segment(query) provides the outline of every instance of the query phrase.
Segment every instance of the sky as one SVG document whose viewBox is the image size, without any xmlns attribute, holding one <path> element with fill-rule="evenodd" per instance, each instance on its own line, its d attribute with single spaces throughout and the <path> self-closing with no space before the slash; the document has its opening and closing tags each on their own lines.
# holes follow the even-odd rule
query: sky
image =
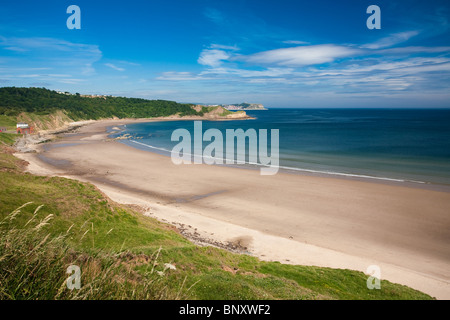
<svg viewBox="0 0 450 320">
<path fill-rule="evenodd" d="M 261 103 L 270 108 L 283 107 L 321 108 L 328 107 L 438 108 L 450 106 L 450 0 L 405 1 L 363 0 L 318 0 L 312 1 L 290 0 L 206 0 L 90 1 L 78 0 L 26 1 L 16 0 L 0 2 L 0 86 L 41 87 L 61 91 L 168 100 L 191 103 L 226 104 L 246 102 Z M 66 10 L 71 4 L 80 7 L 80 29 L 68 29 L 66 21 L 72 16 Z M 380 7 L 380 29 L 369 29 L 366 24 L 372 13 L 366 13 L 370 4 Z"/>
</svg>

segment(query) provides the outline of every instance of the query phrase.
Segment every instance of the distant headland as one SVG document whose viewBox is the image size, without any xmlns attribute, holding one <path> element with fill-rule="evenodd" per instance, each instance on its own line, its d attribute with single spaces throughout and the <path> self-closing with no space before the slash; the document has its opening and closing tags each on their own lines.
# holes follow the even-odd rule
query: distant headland
<svg viewBox="0 0 450 320">
<path fill-rule="evenodd" d="M 255 103 L 251 103 L 243 102 L 244 103 L 234 104 L 227 104 L 205 105 L 203 106 L 210 107 L 217 107 L 219 106 L 227 110 L 232 111 L 237 111 L 256 110 L 268 110 L 264 105 Z"/>
</svg>

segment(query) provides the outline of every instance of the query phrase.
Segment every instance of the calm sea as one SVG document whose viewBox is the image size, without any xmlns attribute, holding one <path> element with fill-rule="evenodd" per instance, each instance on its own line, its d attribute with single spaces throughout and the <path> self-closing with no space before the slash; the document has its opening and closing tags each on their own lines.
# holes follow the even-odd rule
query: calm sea
<svg viewBox="0 0 450 320">
<path fill-rule="evenodd" d="M 450 185 L 450 110 L 422 109 L 271 109 L 267 111 L 247 111 L 257 120 L 219 121 L 203 121 L 203 130 L 214 128 L 221 130 L 225 136 L 225 129 L 279 129 L 279 137 L 280 167 L 288 170 L 325 173 L 352 176 L 367 176 L 375 178 L 433 183 Z M 180 127 L 189 130 L 193 136 L 193 121 L 162 122 L 131 124 L 123 127 L 123 131 L 114 135 L 130 134 L 133 138 L 122 142 L 137 148 L 169 155 L 171 150 L 179 142 L 171 142 L 172 131 Z"/>
</svg>

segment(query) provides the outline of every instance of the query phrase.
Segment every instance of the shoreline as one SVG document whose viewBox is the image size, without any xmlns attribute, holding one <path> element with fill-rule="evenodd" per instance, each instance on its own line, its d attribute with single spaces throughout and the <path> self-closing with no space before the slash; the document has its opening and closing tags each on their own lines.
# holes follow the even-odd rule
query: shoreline
<svg viewBox="0 0 450 320">
<path fill-rule="evenodd" d="M 372 176 L 360 174 L 343 173 L 343 172 L 322 171 L 309 169 L 279 166 L 279 172 L 288 174 L 312 176 L 315 177 L 331 177 L 331 178 L 348 180 L 394 185 L 430 190 L 445 192 L 450 192 L 450 185 L 423 181 L 418 181 L 377 176 Z M 139 150 L 145 150 L 170 158 L 171 151 L 161 148 L 145 144 L 134 140 L 126 139 L 116 139 L 119 140 L 129 141 L 145 147 L 145 149 L 120 141 L 121 143 Z M 212 165 L 251 170 L 258 170 L 263 166 L 259 164 L 227 164 L 214 164 Z M 109 132 L 108 137 L 111 135 L 118 133 L 116 132 Z M 107 127 L 109 130 L 111 127 Z"/>
<path fill-rule="evenodd" d="M 240 170 L 236 168 L 203 165 L 187 167 L 174 166 L 167 157 L 133 148 L 117 141 L 107 142 L 107 127 L 125 123 L 160 121 L 156 119 L 142 119 L 137 121 L 124 119 L 92 122 L 80 128 L 78 133 L 68 134 L 51 143 L 37 146 L 37 153 L 17 155 L 30 163 L 28 170 L 34 174 L 63 176 L 93 183 L 113 200 L 117 202 L 134 204 L 142 207 L 148 215 L 186 229 L 185 233 L 206 242 L 233 245 L 240 251 L 254 255 L 264 260 L 275 260 L 285 263 L 354 269 L 365 272 L 368 265 L 380 264 L 382 279 L 407 285 L 436 297 L 450 299 L 450 275 L 447 270 L 449 265 L 446 235 L 438 241 L 432 237 L 423 243 L 409 231 L 419 231 L 423 219 L 416 211 L 412 222 L 408 220 L 407 210 L 414 210 L 414 205 L 408 204 L 408 199 L 415 200 L 422 210 L 434 201 L 419 198 L 431 195 L 439 205 L 449 208 L 450 200 L 449 194 L 429 190 L 347 179 L 280 173 L 280 178 L 265 180 L 249 170 Z M 442 215 L 442 209 L 435 206 L 432 210 L 438 212 L 428 219 L 438 220 L 428 226 L 439 234 L 448 222 L 448 218 Z M 38 158 L 43 155 L 49 159 L 68 162 L 51 165 Z M 126 159 L 134 158 L 135 171 L 127 167 Z M 387 231 L 371 229 L 371 223 L 386 227 Z M 372 215 L 381 209 L 388 210 L 379 218 Z M 44 145 L 61 145 L 65 145 L 45 151 Z M 193 190 L 189 190 L 190 183 L 186 177 L 192 178 L 195 183 Z M 345 203 L 356 196 L 357 203 L 353 205 Z M 134 172 L 139 168 L 145 172 L 145 177 Z M 352 213 L 359 210 L 368 211 L 360 216 Z M 429 250 L 437 245 L 440 249 L 430 254 Z M 273 216 L 273 211 L 282 216 L 282 221 Z M 273 181 L 279 187 L 268 190 Z M 217 183 L 209 183 L 208 179 L 218 179 Z M 341 190 L 345 191 L 345 196 L 338 196 Z M 391 233 L 396 230 L 401 234 L 396 236 Z M 390 193 L 399 195 L 399 199 L 393 197 Z M 411 248 L 405 244 L 412 240 Z M 363 251 L 366 244 L 368 252 Z M 330 203 L 324 206 L 323 201 Z M 180 119 L 164 119 L 170 121 Z"/>
<path fill-rule="evenodd" d="M 311 169 L 292 167 L 279 166 L 279 172 L 290 174 L 320 177 L 329 177 L 339 179 L 350 180 L 391 185 L 394 185 L 445 192 L 450 192 L 450 185 L 432 182 L 411 180 L 406 178 L 394 178 L 386 176 L 375 176 L 360 174 L 348 173 L 336 171 L 323 171 Z M 122 140 L 121 143 L 139 150 L 144 150 L 168 157 L 170 157 L 171 151 L 166 149 L 157 147 L 133 140 L 129 139 L 115 139 Z M 251 170 L 259 170 L 263 166 L 259 164 L 227 164 L 215 164 L 213 165 Z M 112 135 L 122 132 L 124 130 L 114 126 L 109 126 L 105 128 L 108 133 L 108 139 Z M 204 119 L 183 119 L 186 120 L 206 120 Z M 124 142 L 126 141 L 134 142 L 134 144 Z M 167 121 L 173 121 L 171 118 Z"/>
</svg>

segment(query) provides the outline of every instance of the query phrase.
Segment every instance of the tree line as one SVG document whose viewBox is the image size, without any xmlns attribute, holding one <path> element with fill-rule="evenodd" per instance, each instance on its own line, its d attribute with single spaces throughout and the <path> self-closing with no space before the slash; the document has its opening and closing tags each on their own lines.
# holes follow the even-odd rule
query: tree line
<svg viewBox="0 0 450 320">
<path fill-rule="evenodd" d="M 16 116 L 23 112 L 33 113 L 41 115 L 51 114 L 58 110 L 65 110 L 67 114 L 71 119 L 76 120 L 96 119 L 117 117 L 120 118 L 146 118 L 168 116 L 176 114 L 180 114 L 180 116 L 191 115 L 202 115 L 202 112 L 198 112 L 193 109 L 190 104 L 183 104 L 172 101 L 160 100 L 151 100 L 136 98 L 114 97 L 107 96 L 99 98 L 82 97 L 79 93 L 72 95 L 63 94 L 44 88 L 32 88 L 2 87 L 0 90 L 0 115 Z"/>
</svg>

